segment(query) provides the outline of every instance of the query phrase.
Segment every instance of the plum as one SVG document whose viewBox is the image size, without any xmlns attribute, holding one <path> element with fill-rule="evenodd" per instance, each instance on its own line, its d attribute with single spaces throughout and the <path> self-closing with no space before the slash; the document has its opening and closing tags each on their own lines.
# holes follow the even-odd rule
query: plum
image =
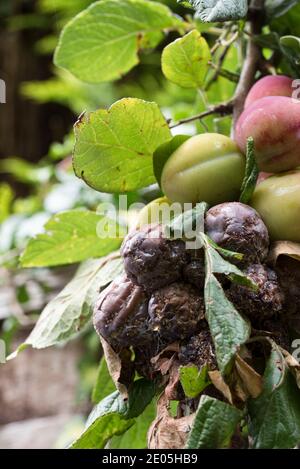
<svg viewBox="0 0 300 469">
<path fill-rule="evenodd" d="M 255 147 L 255 155 L 260 171 L 276 173 L 297 168 L 300 164 L 300 103 L 292 98 L 280 96 L 272 97 L 268 96 L 257 100 L 251 105 L 245 109 L 239 118 L 235 130 L 235 139 L 242 152 L 246 153 L 247 139 L 253 136 Z"/>
<path fill-rule="evenodd" d="M 163 170 L 161 180 L 162 188 L 165 194 L 171 202 L 188 203 L 195 203 L 204 201 L 211 205 L 215 205 L 227 201 L 232 201 L 238 199 L 242 182 L 245 174 L 245 158 L 238 148 L 235 142 L 224 135 L 211 133 L 207 133 L 192 137 L 181 145 L 171 156 L 166 163 Z"/>
<path fill-rule="evenodd" d="M 250 90 L 246 99 L 245 104 L 245 109 L 247 108 L 256 101 L 261 98 L 269 96 L 282 96 L 291 97 L 294 90 L 292 86 L 293 82 L 292 78 L 282 75 L 269 75 L 271 76 L 266 76 L 257 81 Z"/>
<path fill-rule="evenodd" d="M 249 204 L 259 213 L 267 227 L 271 240 L 284 240 L 300 242 L 300 171 L 296 170 L 289 172 L 271 176 L 259 184 L 256 188 Z"/>
</svg>

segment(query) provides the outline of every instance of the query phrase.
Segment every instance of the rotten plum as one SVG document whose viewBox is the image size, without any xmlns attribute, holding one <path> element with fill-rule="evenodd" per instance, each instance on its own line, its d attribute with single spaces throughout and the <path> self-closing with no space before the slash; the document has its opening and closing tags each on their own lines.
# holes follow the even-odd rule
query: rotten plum
<svg viewBox="0 0 300 469">
<path fill-rule="evenodd" d="M 201 248 L 200 250 L 195 250 L 189 253 L 190 258 L 188 263 L 184 268 L 183 272 L 184 280 L 194 286 L 202 292 L 204 288 L 205 278 L 205 267 L 204 252 Z"/>
<path fill-rule="evenodd" d="M 264 265 L 258 264 L 253 264 L 247 268 L 245 272 L 249 278 L 255 282 L 258 288 L 257 292 L 245 286 L 234 284 L 233 283 L 227 293 L 230 300 L 237 308 L 239 312 L 243 313 L 252 321 L 255 327 L 259 327 L 264 320 L 272 317 L 282 312 L 284 304 L 284 295 L 279 283 L 278 278 L 274 270 Z"/>
<path fill-rule="evenodd" d="M 160 336 L 161 338 L 170 342 L 187 338 L 196 333 L 200 323 L 204 318 L 204 299 L 195 288 L 187 284 L 177 282 L 162 288 L 154 292 L 151 297 L 149 303 L 150 328 Z"/>
<path fill-rule="evenodd" d="M 246 264 L 259 263 L 263 262 L 266 258 L 268 254 L 269 244 L 269 237 L 267 228 L 257 212 L 247 205 L 237 202 L 227 203 L 218 205 L 208 210 L 206 217 L 205 229 L 208 236 L 221 247 L 225 249 L 243 254 L 244 256 L 242 263 Z"/>
<path fill-rule="evenodd" d="M 187 261 L 187 255 L 184 242 L 181 240 L 171 240 L 164 237 L 162 226 L 158 225 L 145 225 L 139 230 L 131 232 L 125 239 L 121 249 L 121 253 L 124 259 L 124 264 L 125 270 L 129 278 L 136 284 L 142 287 L 145 291 L 150 292 L 176 281 L 182 277 L 182 270 Z"/>
<path fill-rule="evenodd" d="M 212 339 L 209 329 L 207 327 L 197 334 L 193 336 L 190 340 L 181 346 L 180 351 L 178 356 L 179 360 L 182 365 L 194 364 L 200 368 L 207 364 L 210 370 L 215 370 L 217 367 L 214 345 Z"/>
<path fill-rule="evenodd" d="M 131 346 L 139 346 L 150 343 L 152 339 L 148 324 L 148 300 L 142 289 L 134 284 L 125 276 L 111 283 L 100 295 L 95 308 L 93 317 L 95 329 L 116 351 Z"/>
</svg>

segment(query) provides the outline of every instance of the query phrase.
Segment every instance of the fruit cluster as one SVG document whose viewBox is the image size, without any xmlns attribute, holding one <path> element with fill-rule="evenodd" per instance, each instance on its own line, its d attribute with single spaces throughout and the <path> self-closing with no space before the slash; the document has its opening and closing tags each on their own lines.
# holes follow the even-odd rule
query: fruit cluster
<svg viewBox="0 0 300 469">
<path fill-rule="evenodd" d="M 288 240 L 300 243 L 300 153 L 299 149 L 300 137 L 300 109 L 299 100 L 293 98 L 293 79 L 283 76 L 267 76 L 258 81 L 250 91 L 246 100 L 244 110 L 237 122 L 235 129 L 235 141 L 223 135 L 207 133 L 195 136 L 184 142 L 168 159 L 162 171 L 161 180 L 162 189 L 170 202 L 187 203 L 207 202 L 211 206 L 221 203 L 238 200 L 241 186 L 245 173 L 245 156 L 248 137 L 252 137 L 254 141 L 256 161 L 263 177 L 271 176 L 257 186 L 250 204 L 260 215 L 268 228 L 271 240 Z"/>
<path fill-rule="evenodd" d="M 182 240 L 172 240 L 164 237 L 162 224 L 144 225 L 144 226 L 130 233 L 124 241 L 121 250 L 124 261 L 125 275 L 111 284 L 107 289 L 100 294 L 94 313 L 94 324 L 97 331 L 111 346 L 118 353 L 130 348 L 134 350 L 136 359 L 136 369 L 141 374 L 152 378 L 157 371 L 153 367 L 151 359 L 168 346 L 176 341 L 179 345 L 178 360 L 181 365 L 192 363 L 199 367 L 207 364 L 210 369 L 215 369 L 217 365 L 212 338 L 205 317 L 204 287 L 205 275 L 204 253 L 202 249 L 188 250 Z M 254 329 L 266 329 L 288 348 L 287 332 L 285 322 L 281 319 L 287 307 L 285 292 L 291 287 L 284 282 L 280 282 L 275 270 L 266 264 L 269 248 L 269 238 L 267 229 L 257 212 L 249 206 L 236 202 L 220 204 L 212 208 L 206 213 L 205 230 L 212 240 L 227 250 L 237 251 L 243 254 L 243 260 L 239 261 L 239 265 L 258 286 L 257 291 L 231 283 L 220 277 L 221 282 L 228 297 L 242 315 L 248 318 Z M 285 267 L 281 265 L 280 276 Z M 274 324 L 270 322 L 270 318 L 274 319 Z"/>
</svg>

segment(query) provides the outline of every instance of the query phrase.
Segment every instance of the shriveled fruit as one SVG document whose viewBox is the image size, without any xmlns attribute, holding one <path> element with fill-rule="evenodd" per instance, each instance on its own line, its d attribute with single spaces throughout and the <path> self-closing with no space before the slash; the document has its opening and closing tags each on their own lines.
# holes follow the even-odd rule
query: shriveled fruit
<svg viewBox="0 0 300 469">
<path fill-rule="evenodd" d="M 244 254 L 243 262 L 248 264 L 255 263 L 259 263 L 265 260 L 268 254 L 269 244 L 269 238 L 268 231 L 264 223 L 258 213 L 250 207 L 241 203 L 235 202 L 218 205 L 207 211 L 205 227 L 206 232 L 211 239 L 220 246 L 228 250 Z"/>
<path fill-rule="evenodd" d="M 239 311 L 250 319 L 255 327 L 260 327 L 261 323 L 268 318 L 275 316 L 283 311 L 284 303 L 284 295 L 279 283 L 278 278 L 274 270 L 264 265 L 258 264 L 253 264 L 247 268 L 245 272 L 249 278 L 255 282 L 258 287 L 258 291 L 253 291 L 247 287 L 235 284 L 232 285 L 227 293 L 229 298 Z"/>
<path fill-rule="evenodd" d="M 99 296 L 94 312 L 93 320 L 96 331 L 117 351 L 130 346 L 138 346 L 150 343 L 152 339 L 148 324 L 148 301 L 142 289 L 134 284 L 125 275 L 110 284 Z"/>
<path fill-rule="evenodd" d="M 151 296 L 149 304 L 150 328 L 162 338 L 171 342 L 181 339 L 186 339 L 195 333 L 204 317 L 204 300 L 197 290 L 190 285 L 177 282 L 156 291 Z"/>
<path fill-rule="evenodd" d="M 134 283 L 140 286 L 146 291 L 151 292 L 163 286 L 178 280 L 182 277 L 182 271 L 187 259 L 184 242 L 180 240 L 171 240 L 164 237 L 163 230 L 161 225 L 145 225 L 139 230 L 134 231 L 126 237 L 121 248 L 121 253 L 124 259 L 124 266 L 127 274 Z"/>
<path fill-rule="evenodd" d="M 194 364 L 200 368 L 206 364 L 211 371 L 217 368 L 217 365 L 214 346 L 210 332 L 208 326 L 196 335 L 192 337 L 186 342 L 181 346 L 180 351 L 178 356 L 179 360 L 182 365 Z"/>
</svg>

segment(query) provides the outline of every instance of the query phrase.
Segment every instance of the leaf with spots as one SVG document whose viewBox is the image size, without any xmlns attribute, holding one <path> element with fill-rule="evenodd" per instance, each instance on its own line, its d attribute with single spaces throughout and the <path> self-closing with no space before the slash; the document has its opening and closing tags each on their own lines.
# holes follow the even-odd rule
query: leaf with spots
<svg viewBox="0 0 300 469">
<path fill-rule="evenodd" d="M 76 175 L 84 180 L 88 185 L 97 190 L 110 193 L 132 191 L 149 185 L 155 182 L 155 178 L 153 170 L 153 154 L 157 147 L 171 138 L 171 134 L 168 125 L 157 104 L 133 98 L 125 98 L 112 105 L 109 110 L 99 110 L 83 117 L 75 126 L 76 140 L 74 155 L 74 167 Z"/>
</svg>

